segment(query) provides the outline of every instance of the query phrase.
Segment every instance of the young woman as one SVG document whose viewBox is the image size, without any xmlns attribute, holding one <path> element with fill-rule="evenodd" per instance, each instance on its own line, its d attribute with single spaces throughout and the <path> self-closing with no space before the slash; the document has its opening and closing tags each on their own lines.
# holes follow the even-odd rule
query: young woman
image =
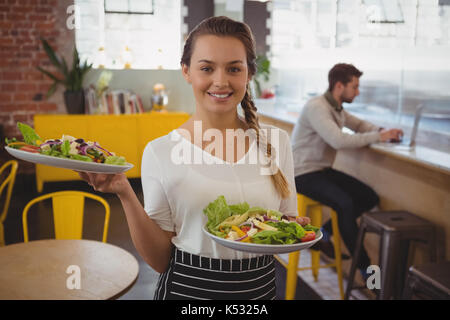
<svg viewBox="0 0 450 320">
<path fill-rule="evenodd" d="M 149 142 L 144 151 L 141 176 L 144 198 L 143 208 L 124 174 L 108 175 L 80 173 L 82 178 L 99 191 L 116 193 L 120 199 L 124 209 L 134 245 L 143 258 L 154 270 L 161 273 L 155 294 L 155 299 L 274 299 L 276 295 L 273 256 L 247 253 L 226 248 L 211 240 L 202 230 L 207 220 L 202 210 L 222 194 L 229 205 L 246 202 L 250 205 L 278 210 L 287 215 L 296 216 L 296 197 L 292 153 L 288 135 L 284 131 L 268 126 L 260 126 L 249 91 L 249 82 L 256 71 L 254 41 L 250 29 L 246 24 L 223 17 L 212 17 L 201 22 L 189 35 L 185 44 L 181 62 L 183 76 L 192 87 L 196 102 L 196 111 L 187 122 L 167 135 Z M 242 107 L 244 117 L 238 116 L 238 104 Z M 271 135 L 269 129 L 280 131 Z M 180 154 L 180 150 L 188 150 L 187 154 Z M 263 169 L 272 168 L 268 175 Z M 250 159 L 264 159 L 254 163 Z M 231 129 L 234 135 L 228 135 Z"/>
</svg>

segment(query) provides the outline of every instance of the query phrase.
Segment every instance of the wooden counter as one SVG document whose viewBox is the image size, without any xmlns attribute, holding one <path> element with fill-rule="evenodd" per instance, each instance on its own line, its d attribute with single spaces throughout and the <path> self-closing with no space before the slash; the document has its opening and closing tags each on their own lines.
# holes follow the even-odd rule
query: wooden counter
<svg viewBox="0 0 450 320">
<path fill-rule="evenodd" d="M 402 151 L 374 146 L 358 149 L 349 149 L 339 150 L 333 167 L 355 177 L 374 188 L 380 197 L 380 210 L 405 210 L 422 217 L 434 223 L 437 227 L 438 245 L 438 259 L 450 259 L 450 154 L 417 145 L 414 151 Z M 281 115 L 270 114 L 266 112 L 260 112 L 259 117 L 261 122 L 271 124 L 279 127 L 291 134 L 299 114 L 292 113 L 290 117 L 285 114 Z M 378 262 L 378 239 L 376 235 L 369 234 L 365 243 L 373 264 Z M 427 253 L 419 245 L 416 251 L 417 253 L 411 262 L 419 263 L 426 260 Z M 343 269 L 348 270 L 349 265 L 347 261 Z"/>
</svg>

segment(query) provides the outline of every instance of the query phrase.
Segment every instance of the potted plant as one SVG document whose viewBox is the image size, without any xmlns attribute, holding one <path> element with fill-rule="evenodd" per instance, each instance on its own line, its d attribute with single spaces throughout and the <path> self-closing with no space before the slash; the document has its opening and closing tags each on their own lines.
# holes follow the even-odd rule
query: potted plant
<svg viewBox="0 0 450 320">
<path fill-rule="evenodd" d="M 253 79 L 253 80 L 255 84 L 256 94 L 258 98 L 262 95 L 261 85 L 260 82 L 262 77 L 266 83 L 269 79 L 270 73 L 270 61 L 266 56 L 262 55 L 259 55 L 256 57 L 257 71 Z"/>
<path fill-rule="evenodd" d="M 58 58 L 55 52 L 45 39 L 41 38 L 44 49 L 52 64 L 56 67 L 60 74 L 54 74 L 38 66 L 37 69 L 43 73 L 54 81 L 47 94 L 47 98 L 51 96 L 56 90 L 59 84 L 62 84 L 66 89 L 64 93 L 64 99 L 67 110 L 69 114 L 80 114 L 84 113 L 84 102 L 83 79 L 87 72 L 92 68 L 92 64 L 87 64 L 87 61 L 81 64 L 76 46 L 74 49 L 71 69 L 69 69 L 64 57 Z"/>
</svg>

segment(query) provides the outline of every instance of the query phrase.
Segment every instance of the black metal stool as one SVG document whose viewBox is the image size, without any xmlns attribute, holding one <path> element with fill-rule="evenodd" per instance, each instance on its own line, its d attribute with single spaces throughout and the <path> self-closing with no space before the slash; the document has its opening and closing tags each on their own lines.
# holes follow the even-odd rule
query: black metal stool
<svg viewBox="0 0 450 320">
<path fill-rule="evenodd" d="M 407 264 L 410 240 L 426 242 L 430 249 L 430 260 L 436 262 L 436 256 L 435 233 L 433 224 L 424 219 L 405 211 L 388 211 L 386 212 L 370 212 L 362 214 L 358 235 L 357 243 L 353 257 L 349 279 L 344 299 L 348 299 L 353 288 L 353 282 L 366 232 L 374 232 L 380 235 L 380 253 L 381 287 L 377 294 L 377 299 L 382 299 L 401 298 L 404 281 L 407 270 Z"/>
<path fill-rule="evenodd" d="M 425 264 L 420 266 L 412 266 L 409 270 L 403 293 L 403 299 L 409 300 L 414 299 L 450 300 L 450 261 L 445 261 L 445 262 Z"/>
</svg>

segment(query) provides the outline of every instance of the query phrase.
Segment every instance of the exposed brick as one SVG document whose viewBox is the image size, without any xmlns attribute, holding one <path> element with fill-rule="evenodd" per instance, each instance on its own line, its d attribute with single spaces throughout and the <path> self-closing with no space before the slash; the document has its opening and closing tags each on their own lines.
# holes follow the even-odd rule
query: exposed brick
<svg viewBox="0 0 450 320">
<path fill-rule="evenodd" d="M 15 114 L 14 116 L 13 114 L 13 119 L 14 123 L 21 122 L 28 122 L 30 119 L 29 115 L 27 115 Z"/>
<path fill-rule="evenodd" d="M 17 86 L 16 84 L 12 83 L 3 83 L 0 85 L 0 89 L 3 91 L 14 92 L 16 90 Z"/>
<path fill-rule="evenodd" d="M 50 111 L 54 111 L 58 109 L 57 105 L 54 103 L 43 102 L 38 104 L 38 110 L 41 111 L 47 112 Z"/>
<path fill-rule="evenodd" d="M 20 72 L 16 71 L 5 71 L 1 73 L 1 77 L 0 79 L 14 81 L 18 80 L 22 80 L 23 76 L 24 75 Z"/>
<path fill-rule="evenodd" d="M 29 101 L 33 99 L 34 94 L 29 93 L 19 92 L 20 93 L 15 93 L 13 97 L 14 102 L 20 102 Z"/>
<path fill-rule="evenodd" d="M 33 83 L 18 83 L 16 86 L 18 91 L 35 91 L 36 89 L 36 85 Z"/>
<path fill-rule="evenodd" d="M 11 116 L 9 115 L 4 115 L 0 114 L 0 124 L 5 125 L 10 125 L 11 120 Z"/>
<path fill-rule="evenodd" d="M 9 93 L 0 92 L 0 104 L 6 104 L 11 102 L 12 100 L 12 95 L 13 94 Z"/>
<path fill-rule="evenodd" d="M 53 81 L 37 70 L 35 66 L 42 66 L 56 74 L 56 70 L 51 64 L 38 38 L 43 37 L 48 41 L 56 51 L 59 57 L 63 56 L 67 61 L 71 61 L 72 51 L 64 44 L 74 36 L 74 30 L 67 30 L 65 22 L 67 5 L 74 2 L 66 0 L 0 0 L 0 122 L 3 126 L 4 132 L 7 137 L 22 137 L 16 126 L 17 120 L 33 126 L 33 116 L 37 113 L 55 113 L 64 112 L 57 103 L 46 101 L 45 96 Z M 27 170 L 33 174 L 35 165 L 22 165 L 19 171 Z M 64 43 L 62 52 L 57 48 Z M 58 102 L 62 100 L 62 96 L 58 96 Z M 56 95 L 62 95 L 59 90 Z M 3 160 L 1 152 L 0 157 Z"/>
</svg>

